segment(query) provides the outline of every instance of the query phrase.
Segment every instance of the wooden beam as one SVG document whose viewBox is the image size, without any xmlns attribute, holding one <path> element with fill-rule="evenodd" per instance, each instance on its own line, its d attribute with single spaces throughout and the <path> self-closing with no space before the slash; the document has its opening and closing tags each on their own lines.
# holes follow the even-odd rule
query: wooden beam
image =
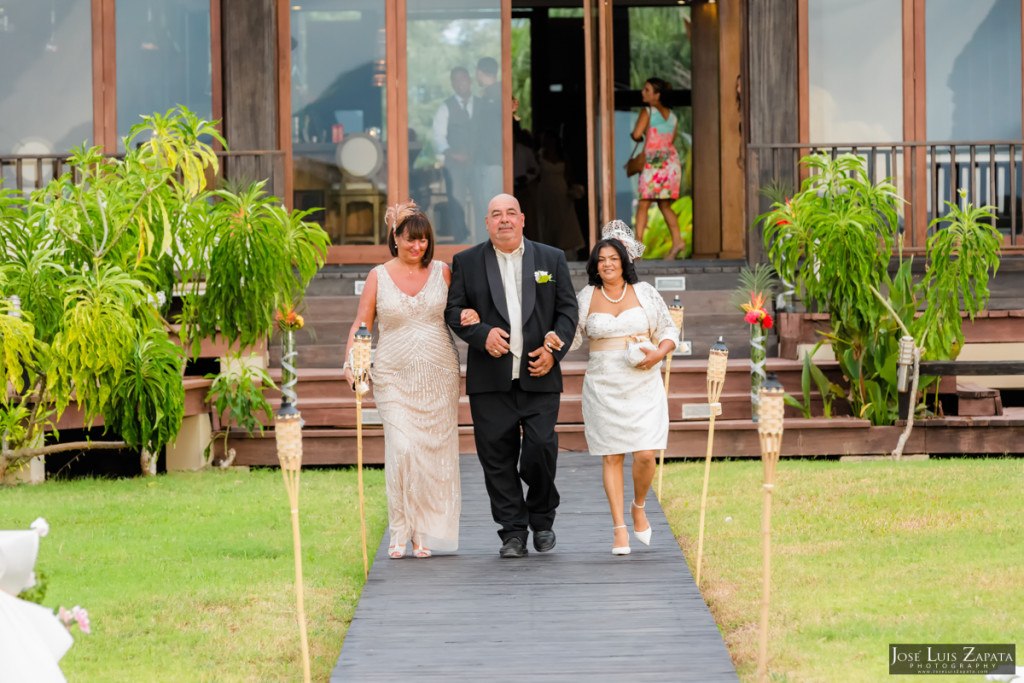
<svg viewBox="0 0 1024 683">
<path fill-rule="evenodd" d="M 606 224 L 615 218 L 615 178 L 614 131 L 614 80 L 613 17 L 611 0 L 597 0 L 599 36 L 598 55 L 600 90 L 599 91 L 601 127 L 601 172 L 602 180 L 601 223 Z"/>
<path fill-rule="evenodd" d="M 808 0 L 798 0 L 797 27 L 798 77 L 798 100 L 799 142 L 809 142 L 809 43 L 808 16 Z"/>
<path fill-rule="evenodd" d="M 103 0 L 92 0 L 91 7 L 91 34 L 92 56 L 92 108 L 93 130 L 93 145 L 104 145 L 104 127 L 103 48 Z"/>
<path fill-rule="evenodd" d="M 595 16 L 594 0 L 583 0 L 584 24 L 584 43 L 586 129 L 587 143 L 587 181 L 588 191 L 587 195 L 588 217 L 588 245 L 594 245 L 596 241 L 598 217 L 597 200 L 598 188 L 596 167 L 597 163 L 595 142 L 596 130 L 595 112 L 597 105 L 594 84 L 594 31 L 593 27 Z"/>
<path fill-rule="evenodd" d="M 718 4 L 701 4 L 691 7 L 692 31 L 693 155 L 693 259 L 718 258 L 722 246 L 721 221 L 721 171 L 718 147 L 720 138 L 719 103 Z"/>
<path fill-rule="evenodd" d="M 929 376 L 944 375 L 997 375 L 1024 374 L 1024 361 L 921 361 L 920 366 L 920 374 Z"/>
<path fill-rule="evenodd" d="M 405 83 L 404 71 L 400 76 L 400 63 L 404 65 L 404 44 L 405 0 L 387 0 L 385 11 L 385 100 L 387 139 L 387 182 L 388 204 L 393 204 L 405 199 L 400 192 L 402 148 L 401 142 L 407 135 L 407 129 L 402 128 L 399 121 L 398 110 L 404 100 L 401 95 L 401 90 Z M 399 37 L 399 24 L 403 26 Z"/>
<path fill-rule="evenodd" d="M 96 141 L 109 153 L 116 153 L 118 149 L 117 120 L 117 74 L 116 53 L 115 0 L 103 0 L 102 18 L 102 67 L 101 98 L 103 102 L 102 119 L 102 141 Z"/>
<path fill-rule="evenodd" d="M 914 69 L 913 78 L 915 107 L 914 112 L 914 134 L 909 140 L 927 140 L 927 106 L 925 11 L 925 0 L 914 0 L 912 33 L 914 37 Z M 927 164 L 927 147 L 916 147 L 912 155 L 912 175 L 915 181 L 911 198 L 914 208 L 914 217 L 911 226 L 912 239 L 910 245 L 916 247 L 924 247 L 927 239 L 928 221 L 927 205 L 928 201 Z"/>
<path fill-rule="evenodd" d="M 501 105 L 502 127 L 502 154 L 503 176 L 503 192 L 510 195 L 514 193 L 514 173 L 513 166 L 514 148 L 511 103 L 513 95 L 512 91 L 511 50 L 511 0 L 501 0 L 500 12 L 501 78 L 502 101 Z"/>
<path fill-rule="evenodd" d="M 224 136 L 223 118 L 224 116 L 223 97 L 223 48 L 221 14 L 221 0 L 210 0 L 211 67 L 211 119 L 218 122 L 217 129 Z M 215 150 L 220 151 L 224 148 L 217 140 L 213 144 Z"/>
<path fill-rule="evenodd" d="M 328 248 L 326 263 L 330 265 L 344 265 L 371 264 L 376 265 L 384 262 L 391 258 L 390 253 L 386 245 L 332 245 Z M 474 245 L 443 245 L 439 244 L 435 246 L 434 257 L 443 262 L 450 263 L 453 255 Z"/>
<path fill-rule="evenodd" d="M 746 235 L 747 231 L 745 210 L 746 196 L 745 152 L 743 120 L 744 114 L 742 84 L 742 50 L 745 32 L 745 4 L 732 2 L 718 3 L 719 21 L 719 80 L 720 106 L 719 110 L 721 187 L 721 249 L 718 257 L 728 259 L 740 259 L 746 257 Z"/>
<path fill-rule="evenodd" d="M 276 8 L 277 50 L 277 60 L 276 81 L 278 100 L 277 135 L 277 149 L 285 151 L 283 184 L 284 204 L 289 211 L 293 208 L 293 157 L 291 117 L 292 113 L 291 90 L 291 38 L 290 19 L 291 3 L 286 0 L 275 0 Z"/>
</svg>

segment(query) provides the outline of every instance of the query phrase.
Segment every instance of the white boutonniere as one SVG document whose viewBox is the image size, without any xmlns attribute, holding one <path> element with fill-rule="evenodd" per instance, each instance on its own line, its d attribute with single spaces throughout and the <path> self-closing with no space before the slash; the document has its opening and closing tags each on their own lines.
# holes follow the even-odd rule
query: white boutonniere
<svg viewBox="0 0 1024 683">
<path fill-rule="evenodd" d="M 534 273 L 536 283 L 541 284 L 549 282 L 554 280 L 553 276 L 549 272 L 541 270 L 539 270 Z"/>
</svg>

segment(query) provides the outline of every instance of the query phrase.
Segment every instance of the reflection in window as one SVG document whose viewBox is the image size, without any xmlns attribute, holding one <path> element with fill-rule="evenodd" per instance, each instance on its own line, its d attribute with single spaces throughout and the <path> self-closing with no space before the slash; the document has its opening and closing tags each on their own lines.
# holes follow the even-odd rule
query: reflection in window
<svg viewBox="0 0 1024 683">
<path fill-rule="evenodd" d="M 208 3 L 191 0 L 119 0 L 116 5 L 117 85 L 117 122 L 119 146 L 123 151 L 123 139 L 143 115 L 166 111 L 177 106 L 185 106 L 203 119 L 212 119 L 212 110 L 210 9 Z"/>
<path fill-rule="evenodd" d="M 294 204 L 297 209 L 324 208 L 310 217 L 324 226 L 334 244 L 384 244 L 383 217 L 387 199 L 385 63 L 385 4 L 371 0 L 325 0 L 309 10 L 297 4 L 291 12 L 292 48 L 292 127 L 294 166 Z"/>
<path fill-rule="evenodd" d="M 41 154 L 66 152 L 77 146 L 93 144 L 92 103 L 92 56 L 89 0 L 7 0 L 0 5 L 0 154 Z M 3 178 L 4 187 L 14 187 L 13 169 L 5 167 Z M 33 167 L 26 184 L 34 184 L 36 171 Z"/>
<path fill-rule="evenodd" d="M 409 182 L 410 194 L 431 220 L 440 243 L 472 244 L 485 238 L 483 219 L 489 199 L 503 190 L 501 53 L 500 0 L 407 0 L 407 45 Z"/>
<path fill-rule="evenodd" d="M 900 0 L 808 0 L 808 46 L 810 137 L 812 142 L 884 142 L 902 139 L 902 9 Z"/>
<path fill-rule="evenodd" d="M 931 140 L 1000 140 L 1019 139 L 1022 134 L 1021 107 L 1021 8 L 1019 0 L 973 0 L 969 3 L 952 0 L 928 0 L 925 6 L 927 102 L 927 137 Z"/>
<path fill-rule="evenodd" d="M 690 27 L 691 7 L 631 7 L 629 11 L 629 89 L 639 92 L 649 78 L 660 78 L 670 83 L 672 91 L 688 91 L 692 89 Z M 615 159 L 622 162 L 616 164 L 616 217 L 630 224 L 634 224 L 639 188 L 639 176 L 627 177 L 623 164 L 633 155 L 635 144 L 630 135 L 641 111 L 638 106 L 627 112 L 617 111 L 615 119 Z M 692 197 L 692 145 L 693 123 L 692 108 L 688 106 L 676 106 L 671 108 L 677 119 L 675 145 L 682 167 L 679 197 Z M 692 205 L 679 204 L 680 226 L 685 241 L 692 245 Z M 648 225 L 659 225 L 662 220 L 656 205 L 652 205 Z M 653 244 L 652 253 L 663 251 L 664 244 Z M 671 92 L 662 98 L 670 103 L 673 96 Z M 663 239 L 672 242 L 666 233 Z"/>
</svg>

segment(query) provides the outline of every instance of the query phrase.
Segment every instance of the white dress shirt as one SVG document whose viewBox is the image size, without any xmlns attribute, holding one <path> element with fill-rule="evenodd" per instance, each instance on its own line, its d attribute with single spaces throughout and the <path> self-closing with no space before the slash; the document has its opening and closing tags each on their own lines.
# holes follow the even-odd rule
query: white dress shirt
<svg viewBox="0 0 1024 683">
<path fill-rule="evenodd" d="M 509 339 L 510 351 L 513 355 L 512 372 L 512 380 L 519 378 L 523 348 L 522 315 L 522 259 L 524 251 L 522 240 L 519 245 L 512 253 L 505 253 L 495 247 L 499 269 L 501 273 L 507 307 L 509 312 L 510 334 Z"/>
</svg>

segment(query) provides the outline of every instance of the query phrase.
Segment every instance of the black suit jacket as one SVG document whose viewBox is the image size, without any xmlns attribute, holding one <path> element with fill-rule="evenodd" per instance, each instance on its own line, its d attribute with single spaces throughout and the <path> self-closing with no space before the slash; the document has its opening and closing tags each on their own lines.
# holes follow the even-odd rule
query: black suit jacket
<svg viewBox="0 0 1024 683">
<path fill-rule="evenodd" d="M 523 354 L 520 365 L 520 388 L 525 391 L 548 392 L 562 392 L 562 380 L 559 362 L 569 350 L 577 325 L 578 307 L 564 253 L 558 249 L 524 239 L 524 253 L 522 259 L 522 287 Z M 455 255 L 452 264 L 452 277 L 445 314 L 447 323 L 457 335 L 468 343 L 466 386 L 467 394 L 511 390 L 512 353 L 493 358 L 485 349 L 485 341 L 493 326 L 509 332 L 509 318 L 501 274 L 493 245 L 486 241 Z M 530 352 L 542 346 L 544 338 L 548 331 L 554 331 L 564 343 L 563 349 L 553 352 L 556 361 L 551 371 L 542 377 L 531 377 L 529 371 Z M 464 327 L 460 323 L 461 310 L 472 307 L 479 314 L 480 323 Z M 554 279 L 544 283 L 536 283 L 536 271 L 547 271 Z"/>
</svg>

